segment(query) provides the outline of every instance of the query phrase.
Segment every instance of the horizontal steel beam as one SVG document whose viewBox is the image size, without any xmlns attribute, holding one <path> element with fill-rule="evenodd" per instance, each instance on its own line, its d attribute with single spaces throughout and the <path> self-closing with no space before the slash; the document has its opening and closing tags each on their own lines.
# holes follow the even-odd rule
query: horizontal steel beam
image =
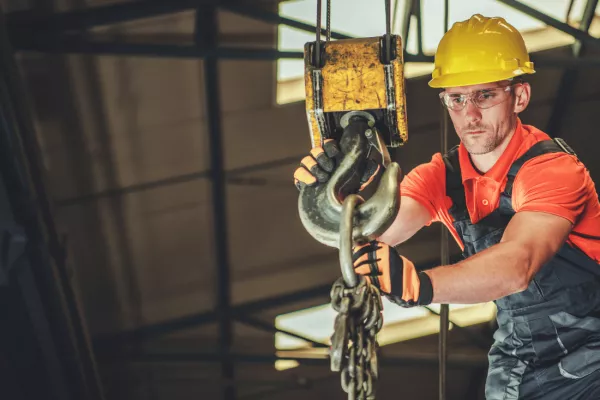
<svg viewBox="0 0 600 400">
<path fill-rule="evenodd" d="M 199 326 L 216 321 L 218 314 L 215 310 L 208 311 L 179 318 L 142 327 L 131 331 L 99 336 L 93 339 L 97 345 L 102 346 L 116 342 L 136 340 L 141 340 Z M 232 307 L 232 316 L 240 314 L 257 312 L 261 310 L 285 305 L 312 298 L 323 298 L 324 301 L 329 295 L 332 284 L 326 284 L 290 293 L 266 298 L 253 301 Z"/>
<path fill-rule="evenodd" d="M 163 179 L 112 189 L 70 198 L 55 200 L 56 207 L 66 207 L 96 201 L 104 198 L 108 198 L 132 193 L 141 192 L 167 186 L 180 184 L 204 178 L 208 179 L 211 175 L 209 170 L 180 175 Z M 242 174 L 261 171 L 282 166 L 294 164 L 304 156 L 303 153 L 295 156 L 282 158 L 277 160 L 270 161 L 232 169 L 226 172 L 226 180 L 236 180 Z"/>
<path fill-rule="evenodd" d="M 101 32 L 94 32 L 93 36 L 86 34 L 86 38 L 101 42 L 122 42 L 138 44 L 174 44 L 178 45 L 187 44 L 194 44 L 194 37 L 188 32 L 156 32 L 134 33 L 127 33 L 125 36 L 122 31 L 116 30 L 108 30 Z M 273 41 L 273 34 L 269 32 L 257 32 L 253 33 L 247 32 L 218 32 L 218 42 L 220 46 L 227 47 L 243 45 L 246 46 L 261 46 L 261 48 L 271 48 Z"/>
<path fill-rule="evenodd" d="M 235 320 L 242 323 L 255 328 L 261 330 L 272 333 L 281 333 L 291 337 L 299 339 L 307 342 L 318 348 L 326 348 L 330 347 L 325 343 L 319 342 L 301 335 L 297 333 L 277 328 L 272 324 L 250 316 L 241 314 L 234 317 Z"/>
<path fill-rule="evenodd" d="M 68 31 L 73 30 L 84 30 L 98 26 L 116 24 L 140 19 L 149 18 L 186 11 L 195 10 L 198 6 L 207 5 L 214 5 L 224 10 L 268 23 L 285 25 L 298 29 L 314 33 L 317 28 L 313 25 L 281 16 L 276 13 L 262 9 L 250 2 L 239 2 L 224 4 L 219 0 L 144 0 L 99 6 L 47 15 L 34 13 L 28 10 L 9 13 L 6 17 L 9 30 L 16 30 L 21 31 L 34 29 L 39 30 Z M 352 38 L 352 36 L 331 31 L 332 38 L 337 39 Z"/>
<path fill-rule="evenodd" d="M 35 28 L 37 30 L 83 30 L 97 26 L 114 24 L 139 19 L 148 18 L 195 9 L 199 5 L 217 5 L 219 0 L 145 0 L 141 1 L 129 2 L 98 6 L 47 15 L 36 14 L 31 11 L 20 11 L 7 14 L 7 20 L 10 30 L 18 30 Z"/>
<path fill-rule="evenodd" d="M 201 48 L 195 45 L 191 45 L 140 43 L 130 43 L 121 41 L 88 39 L 74 35 L 64 35 L 50 39 L 44 36 L 40 40 L 28 42 L 15 38 L 15 49 L 23 51 L 36 51 L 46 53 L 113 55 L 140 57 L 177 58 L 199 59 L 214 56 L 221 59 L 255 60 L 304 59 L 304 54 L 302 50 L 294 51 L 280 51 L 272 49 L 252 48 L 219 47 L 213 51 Z M 404 62 L 433 62 L 433 56 L 421 55 L 416 55 L 404 53 Z"/>
<path fill-rule="evenodd" d="M 54 39 L 44 38 L 38 41 L 28 42 L 16 39 L 14 46 L 17 50 L 64 54 L 84 54 L 160 58 L 200 59 L 213 56 L 220 59 L 268 61 L 280 59 L 304 59 L 303 51 L 280 51 L 272 49 L 252 48 L 220 47 L 214 50 L 203 49 L 195 45 L 160 44 L 144 43 L 130 43 L 117 41 L 97 40 L 91 40 L 75 35 L 65 35 Z M 532 54 L 531 57 L 538 68 L 600 68 L 600 58 L 551 57 L 549 56 Z M 434 62 L 434 56 L 404 53 L 404 62 Z"/>
<path fill-rule="evenodd" d="M 193 363 L 220 362 L 220 358 L 218 354 L 205 353 L 183 353 L 181 354 L 146 354 L 133 356 L 131 361 L 135 362 L 152 363 Z M 296 361 L 301 365 L 324 366 L 329 367 L 330 361 L 328 357 L 316 358 L 280 357 L 274 354 L 242 354 L 239 353 L 230 355 L 235 362 L 246 363 L 272 363 L 282 360 L 289 360 Z M 388 356 L 378 355 L 378 362 L 380 366 L 409 366 L 413 367 L 418 366 L 428 366 L 437 365 L 438 361 L 438 357 L 436 353 L 417 353 L 415 354 L 404 354 L 401 356 Z M 465 354 L 453 353 L 448 356 L 448 365 L 454 367 L 487 367 L 488 361 L 486 352 L 475 352 L 472 354 Z"/>
<path fill-rule="evenodd" d="M 95 345 L 103 346 L 111 343 L 138 340 L 142 340 L 166 334 L 185 329 L 192 328 L 216 321 L 218 314 L 216 310 L 208 311 L 146 326 L 130 331 L 98 336 L 94 338 Z M 250 314 L 275 307 L 279 307 L 309 299 L 322 299 L 322 301 L 328 301 L 330 294 L 331 284 L 327 284 L 321 285 L 298 291 L 251 301 L 240 305 L 232 306 L 231 314 L 235 319 L 238 315 L 242 317 L 246 314 Z M 417 265 L 417 270 L 422 270 L 432 268 L 439 265 L 439 260 L 434 260 Z M 458 259 L 453 259 L 450 261 L 454 262 Z"/>
<path fill-rule="evenodd" d="M 280 51 L 272 49 L 264 49 L 221 47 L 214 49 L 204 49 L 194 45 L 160 44 L 131 43 L 116 41 L 101 41 L 89 40 L 77 35 L 64 35 L 52 37 L 40 37 L 33 41 L 14 40 L 16 50 L 33 51 L 47 53 L 70 54 L 83 54 L 143 57 L 196 59 L 211 57 L 222 59 L 269 61 L 286 58 L 303 59 L 303 51 Z"/>
<path fill-rule="evenodd" d="M 600 57 L 577 58 L 575 57 L 551 57 L 543 55 L 536 55 L 535 53 L 530 55 L 531 59 L 535 64 L 536 69 L 545 68 L 574 68 L 578 69 L 589 68 L 600 68 Z"/>
<path fill-rule="evenodd" d="M 572 36 L 585 44 L 599 48 L 600 48 L 600 39 L 595 38 L 586 32 L 571 26 L 568 24 L 558 20 L 536 9 L 516 0 L 498 0 L 498 1 L 526 14 L 552 27 Z"/>
</svg>

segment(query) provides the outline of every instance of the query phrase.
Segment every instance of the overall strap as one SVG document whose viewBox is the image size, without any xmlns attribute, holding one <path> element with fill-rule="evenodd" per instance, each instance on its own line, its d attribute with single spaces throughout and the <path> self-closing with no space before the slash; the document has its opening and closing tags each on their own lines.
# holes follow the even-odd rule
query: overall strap
<svg viewBox="0 0 600 400">
<path fill-rule="evenodd" d="M 446 195 L 451 198 L 453 205 L 452 209 L 457 210 L 466 209 L 466 203 L 464 191 L 458 154 L 458 145 L 448 151 L 443 157 L 446 169 Z"/>
</svg>

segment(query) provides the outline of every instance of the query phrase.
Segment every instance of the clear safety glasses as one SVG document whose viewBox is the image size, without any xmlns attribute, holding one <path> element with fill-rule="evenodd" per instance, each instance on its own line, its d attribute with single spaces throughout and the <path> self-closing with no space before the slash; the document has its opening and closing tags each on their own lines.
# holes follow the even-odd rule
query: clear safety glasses
<svg viewBox="0 0 600 400">
<path fill-rule="evenodd" d="M 506 101 L 510 96 L 511 89 L 514 84 L 501 87 L 480 90 L 465 94 L 442 92 L 439 96 L 442 103 L 447 109 L 454 111 L 459 111 L 465 108 L 468 101 L 471 100 L 475 106 L 481 109 L 487 109 Z"/>
</svg>

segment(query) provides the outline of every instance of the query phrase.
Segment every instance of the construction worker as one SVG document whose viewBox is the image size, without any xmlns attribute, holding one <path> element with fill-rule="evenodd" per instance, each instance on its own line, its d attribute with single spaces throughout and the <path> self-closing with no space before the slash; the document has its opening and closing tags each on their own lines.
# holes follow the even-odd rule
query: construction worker
<svg viewBox="0 0 600 400">
<path fill-rule="evenodd" d="M 444 155 L 435 154 L 430 161 L 417 167 L 405 176 L 400 186 L 401 206 L 395 222 L 378 240 L 355 249 L 354 258 L 357 273 L 365 275 L 392 301 L 405 307 L 434 303 L 467 304 L 491 301 L 496 302 L 498 327 L 489 354 L 489 367 L 485 392 L 487 399 L 600 399 L 600 206 L 594 184 L 586 168 L 564 141 L 554 140 L 534 126 L 522 124 L 519 115 L 529 104 L 532 88 L 522 77 L 535 73 L 521 34 L 502 18 L 489 18 L 476 14 L 466 21 L 455 23 L 442 39 L 435 54 L 435 66 L 429 86 L 441 89 L 440 100 L 447 109 L 461 144 Z M 397 253 L 393 247 L 407 240 L 423 227 L 439 221 L 447 227 L 464 252 L 464 261 L 423 271 L 417 270 L 411 261 Z M 297 186 L 324 184 L 336 166 L 337 143 L 329 141 L 322 147 L 314 148 L 294 175 Z"/>
</svg>

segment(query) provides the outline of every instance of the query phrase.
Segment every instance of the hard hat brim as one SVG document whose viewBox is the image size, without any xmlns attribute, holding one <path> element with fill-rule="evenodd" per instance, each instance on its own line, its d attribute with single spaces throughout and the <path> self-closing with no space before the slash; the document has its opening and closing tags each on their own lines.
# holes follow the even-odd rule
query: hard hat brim
<svg viewBox="0 0 600 400">
<path fill-rule="evenodd" d="M 476 71 L 442 75 L 429 81 L 429 86 L 435 88 L 442 88 L 466 86 L 501 81 L 525 74 L 532 74 L 536 72 L 533 68 L 523 67 L 512 71 L 500 70 Z"/>
</svg>

